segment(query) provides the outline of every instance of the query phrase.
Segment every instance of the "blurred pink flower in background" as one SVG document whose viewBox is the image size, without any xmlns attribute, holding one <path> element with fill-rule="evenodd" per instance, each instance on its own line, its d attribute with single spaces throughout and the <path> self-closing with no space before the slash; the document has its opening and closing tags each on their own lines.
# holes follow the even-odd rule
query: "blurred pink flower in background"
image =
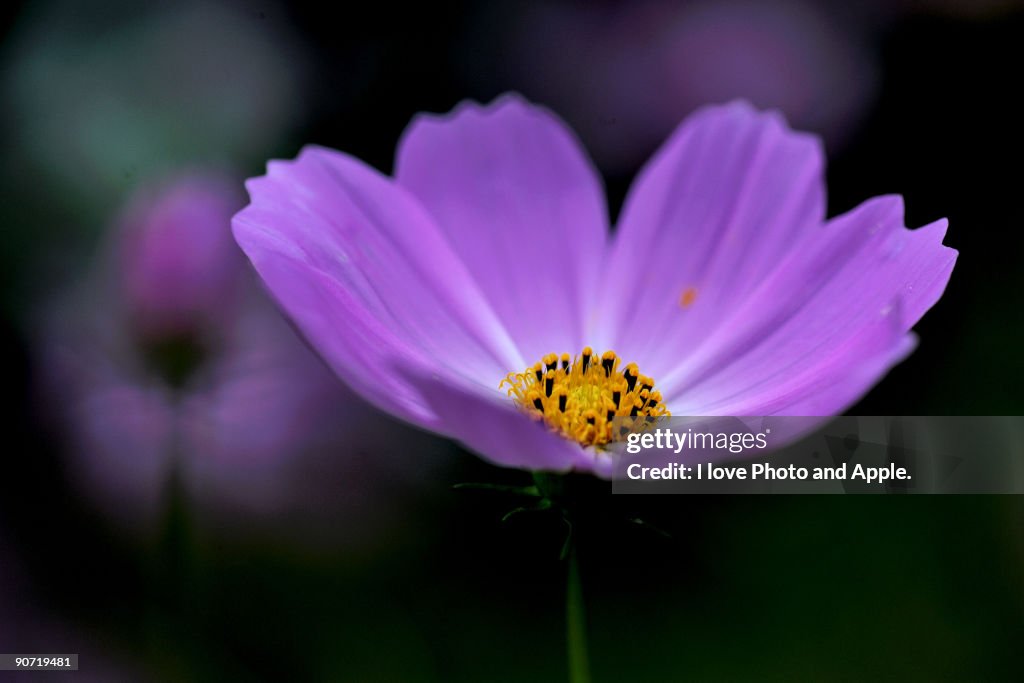
<svg viewBox="0 0 1024 683">
<path fill-rule="evenodd" d="M 603 168 L 616 173 L 637 166 L 683 117 L 701 105 L 743 98 L 760 108 L 780 109 L 794 126 L 820 134 L 833 150 L 849 136 L 874 99 L 879 67 L 853 21 L 842 22 L 823 7 L 795 0 L 734 0 L 675 3 L 648 0 L 634 3 L 533 3 L 514 24 L 508 36 L 510 56 L 503 64 L 514 87 L 521 89 L 563 113 Z"/>
<path fill-rule="evenodd" d="M 236 256 L 237 248 L 222 227 L 238 208 L 237 185 L 223 176 L 208 174 L 189 177 L 168 188 L 141 192 L 125 210 L 118 238 L 117 271 L 121 279 L 117 290 L 123 298 L 127 313 L 144 338 L 188 334 L 190 330 L 215 327 L 222 314 L 230 310 L 239 293 L 241 266 Z"/>
<path fill-rule="evenodd" d="M 50 308 L 42 325 L 40 408 L 55 418 L 69 445 L 68 476 L 100 506 L 129 527 L 150 531 L 161 521 L 173 473 L 190 503 L 215 524 L 232 524 L 321 541 L 370 541 L 419 480 L 434 469 L 444 446 L 423 434 L 396 424 L 355 397 L 300 340 L 265 297 L 230 237 L 230 215 L 242 205 L 241 185 L 224 176 L 199 171 L 140 191 L 127 207 L 84 285 L 71 291 Z"/>
</svg>

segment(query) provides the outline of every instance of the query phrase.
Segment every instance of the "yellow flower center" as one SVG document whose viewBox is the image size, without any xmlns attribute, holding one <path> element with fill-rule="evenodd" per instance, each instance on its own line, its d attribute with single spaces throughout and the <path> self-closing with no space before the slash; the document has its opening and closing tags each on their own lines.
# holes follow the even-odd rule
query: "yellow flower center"
<svg viewBox="0 0 1024 683">
<path fill-rule="evenodd" d="M 611 350 L 597 358 L 590 347 L 586 347 L 575 359 L 566 352 L 560 356 L 552 353 L 521 373 L 510 373 L 499 383 L 499 388 L 505 388 L 517 407 L 536 419 L 541 420 L 564 437 L 586 446 L 602 447 L 610 442 L 620 440 L 639 422 L 637 418 L 654 418 L 671 415 L 663 404 L 660 392 L 654 390 L 654 380 L 641 374 L 636 363 L 630 363 L 620 370 L 621 358 Z M 627 418 L 613 422 L 617 418 Z"/>
</svg>

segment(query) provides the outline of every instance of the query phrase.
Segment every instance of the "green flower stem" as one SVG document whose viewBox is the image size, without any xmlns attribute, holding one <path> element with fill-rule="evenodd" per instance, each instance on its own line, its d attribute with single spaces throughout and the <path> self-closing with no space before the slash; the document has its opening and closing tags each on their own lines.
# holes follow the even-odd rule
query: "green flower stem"
<svg viewBox="0 0 1024 683">
<path fill-rule="evenodd" d="M 566 597 L 567 648 L 570 683 L 589 683 L 590 677 L 586 635 L 585 611 L 576 550 L 572 548 L 569 552 L 568 559 L 568 575 Z"/>
</svg>

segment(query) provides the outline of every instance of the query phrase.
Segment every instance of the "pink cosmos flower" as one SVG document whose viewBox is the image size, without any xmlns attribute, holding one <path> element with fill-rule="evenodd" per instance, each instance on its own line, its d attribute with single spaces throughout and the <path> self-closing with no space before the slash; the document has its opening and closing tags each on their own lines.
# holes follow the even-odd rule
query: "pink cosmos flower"
<svg viewBox="0 0 1024 683">
<path fill-rule="evenodd" d="M 903 201 L 895 195 L 875 198 L 839 217 L 826 219 L 822 147 L 815 137 L 791 131 L 778 113 L 760 113 L 742 102 L 702 109 L 684 121 L 638 175 L 612 233 L 599 177 L 567 126 L 547 111 L 510 94 L 486 106 L 464 102 L 448 116 L 418 115 L 401 138 L 392 178 L 341 152 L 309 146 L 294 161 L 269 163 L 267 175 L 248 181 L 251 204 L 234 218 L 234 234 L 277 300 L 335 371 L 356 391 L 388 412 L 457 440 L 494 463 L 536 470 L 612 472 L 615 450 L 608 419 L 623 415 L 831 415 L 845 410 L 912 350 L 916 340 L 909 330 L 940 297 L 950 276 L 957 252 L 944 246 L 945 219 L 911 232 L 903 226 Z"/>
</svg>

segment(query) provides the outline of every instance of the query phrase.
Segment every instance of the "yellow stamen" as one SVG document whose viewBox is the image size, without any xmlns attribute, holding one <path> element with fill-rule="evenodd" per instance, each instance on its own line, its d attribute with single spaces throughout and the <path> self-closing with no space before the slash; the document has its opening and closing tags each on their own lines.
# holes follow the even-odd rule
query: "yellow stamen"
<svg viewBox="0 0 1024 683">
<path fill-rule="evenodd" d="M 609 350 L 597 358 L 590 347 L 586 347 L 574 360 L 566 353 L 559 355 L 550 353 L 521 373 L 510 373 L 499 383 L 499 388 L 505 388 L 517 407 L 536 419 L 541 420 L 564 437 L 576 441 L 582 445 L 601 448 L 613 441 L 620 440 L 635 427 L 645 425 L 654 418 L 671 415 L 662 402 L 660 392 L 654 390 L 654 379 L 641 374 L 636 363 L 630 363 L 620 370 L 621 360 L 615 352 Z"/>
</svg>

